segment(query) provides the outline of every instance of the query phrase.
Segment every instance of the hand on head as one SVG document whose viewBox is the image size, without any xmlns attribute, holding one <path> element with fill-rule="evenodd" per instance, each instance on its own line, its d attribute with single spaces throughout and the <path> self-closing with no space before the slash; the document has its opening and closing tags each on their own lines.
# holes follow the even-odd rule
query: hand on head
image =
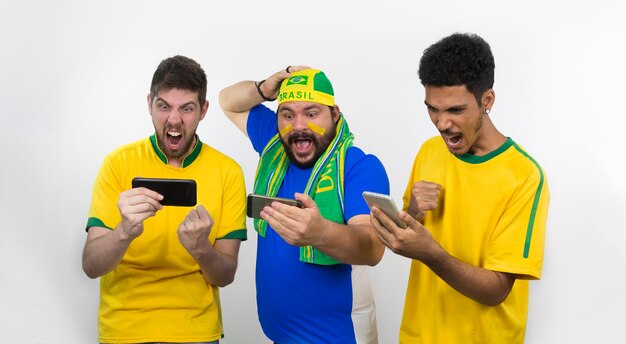
<svg viewBox="0 0 626 344">
<path fill-rule="evenodd" d="M 259 86 L 262 93 L 265 97 L 273 99 L 277 97 L 280 86 L 283 80 L 291 76 L 291 73 L 302 70 L 311 68 L 307 66 L 300 65 L 296 66 L 290 66 L 275 73 L 270 76 L 264 80 L 262 84 Z"/>
</svg>

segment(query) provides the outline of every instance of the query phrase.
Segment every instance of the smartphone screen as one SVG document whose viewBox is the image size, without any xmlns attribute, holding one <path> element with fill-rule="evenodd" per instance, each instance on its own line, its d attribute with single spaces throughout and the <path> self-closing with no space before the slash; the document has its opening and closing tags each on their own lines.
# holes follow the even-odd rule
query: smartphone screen
<svg viewBox="0 0 626 344">
<path fill-rule="evenodd" d="M 271 203 L 275 201 L 294 206 L 301 208 L 303 208 L 302 202 L 294 199 L 281 198 L 277 197 L 272 197 L 254 194 L 249 194 L 247 198 L 247 216 L 253 218 L 261 218 L 260 213 L 265 206 L 269 206 Z"/>
<path fill-rule="evenodd" d="M 195 180 L 185 179 L 173 179 L 145 178 L 137 177 L 132 180 L 132 188 L 144 187 L 165 196 L 160 202 L 164 206 L 194 206 L 197 202 L 197 186 Z"/>
<path fill-rule="evenodd" d="M 398 227 L 403 228 L 407 228 L 406 223 L 400 219 L 399 215 L 399 211 L 395 204 L 393 200 L 390 196 L 383 194 L 365 191 L 362 194 L 367 204 L 370 209 L 375 206 L 384 212 Z"/>
</svg>

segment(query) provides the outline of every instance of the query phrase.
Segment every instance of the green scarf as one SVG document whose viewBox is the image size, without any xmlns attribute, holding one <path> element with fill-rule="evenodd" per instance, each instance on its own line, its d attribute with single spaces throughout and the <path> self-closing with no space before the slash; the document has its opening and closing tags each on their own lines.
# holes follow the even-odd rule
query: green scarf
<svg viewBox="0 0 626 344">
<path fill-rule="evenodd" d="M 316 203 L 322 216 L 326 219 L 341 224 L 345 224 L 343 213 L 344 207 L 344 163 L 347 150 L 352 144 L 354 138 L 343 116 L 341 114 L 336 126 L 336 135 L 323 154 L 317 161 L 314 166 L 306 186 L 304 193 L 309 195 Z M 269 196 L 276 196 L 289 166 L 290 161 L 286 154 L 279 135 L 277 133 L 266 145 L 261 155 L 256 174 L 254 188 L 254 193 Z M 311 246 L 300 247 L 300 261 L 308 263 L 323 265 L 331 265 L 342 263 Z M 261 237 L 265 237 L 267 228 L 267 221 L 260 219 L 254 219 L 254 227 Z"/>
</svg>

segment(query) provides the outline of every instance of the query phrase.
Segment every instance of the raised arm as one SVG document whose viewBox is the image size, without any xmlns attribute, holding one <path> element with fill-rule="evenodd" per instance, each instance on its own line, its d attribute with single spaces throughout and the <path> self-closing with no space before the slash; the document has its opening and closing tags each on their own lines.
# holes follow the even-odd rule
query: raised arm
<svg viewBox="0 0 626 344">
<path fill-rule="evenodd" d="M 265 79 L 260 81 L 242 81 L 227 87 L 220 91 L 219 98 L 220 105 L 227 118 L 232 122 L 247 136 L 247 122 L 250 109 L 259 104 L 265 101 L 270 101 L 276 99 L 281 82 L 290 76 L 292 72 L 310 68 L 305 66 L 291 66 L 287 68 L 277 72 Z"/>
</svg>

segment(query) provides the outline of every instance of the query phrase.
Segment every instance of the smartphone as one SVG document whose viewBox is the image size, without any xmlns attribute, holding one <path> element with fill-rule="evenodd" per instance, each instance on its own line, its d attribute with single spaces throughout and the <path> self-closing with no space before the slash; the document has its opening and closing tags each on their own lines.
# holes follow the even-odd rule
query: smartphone
<svg viewBox="0 0 626 344">
<path fill-rule="evenodd" d="M 404 229 L 408 227 L 405 222 L 399 218 L 399 211 L 394 202 L 392 198 L 388 195 L 366 191 L 362 193 L 364 198 L 370 209 L 375 206 L 381 210 L 399 227 Z"/>
<path fill-rule="evenodd" d="M 253 218 L 261 218 L 260 213 L 265 206 L 269 206 L 273 201 L 279 202 L 293 206 L 303 208 L 302 202 L 298 200 L 285 198 L 276 197 L 272 197 L 255 194 L 249 194 L 247 197 L 247 216 Z"/>
<path fill-rule="evenodd" d="M 159 193 L 165 197 L 159 202 L 164 206 L 195 206 L 197 202 L 197 186 L 195 180 L 185 179 L 169 179 L 136 177 L 132 181 L 132 188 L 143 187 Z"/>
</svg>

